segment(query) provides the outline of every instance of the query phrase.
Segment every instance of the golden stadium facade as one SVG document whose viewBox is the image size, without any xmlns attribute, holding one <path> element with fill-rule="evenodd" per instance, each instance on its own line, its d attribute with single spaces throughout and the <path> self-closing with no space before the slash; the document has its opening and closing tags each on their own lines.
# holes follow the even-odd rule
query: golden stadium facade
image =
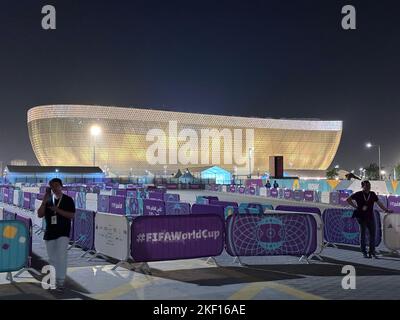
<svg viewBox="0 0 400 320">
<path fill-rule="evenodd" d="M 257 118 L 177 112 L 147 109 L 78 105 L 49 105 L 36 107 L 28 110 L 28 126 L 30 141 L 39 163 L 44 166 L 90 166 L 95 165 L 120 175 L 131 174 L 139 175 L 148 171 L 155 174 L 175 172 L 179 169 L 216 165 L 238 174 L 246 174 L 250 171 L 263 173 L 269 170 L 269 156 L 283 156 L 285 170 L 306 170 L 310 171 L 325 170 L 329 167 L 337 151 L 342 133 L 342 121 L 296 120 Z M 216 144 L 203 138 L 203 132 L 214 132 L 220 135 Z M 96 138 L 90 134 L 94 125 L 100 128 L 100 133 Z M 150 152 L 154 152 L 155 158 L 149 159 Z M 155 134 L 159 134 L 159 138 L 155 138 Z M 234 156 L 229 156 L 230 151 Z M 240 156 L 234 157 L 239 152 Z"/>
</svg>

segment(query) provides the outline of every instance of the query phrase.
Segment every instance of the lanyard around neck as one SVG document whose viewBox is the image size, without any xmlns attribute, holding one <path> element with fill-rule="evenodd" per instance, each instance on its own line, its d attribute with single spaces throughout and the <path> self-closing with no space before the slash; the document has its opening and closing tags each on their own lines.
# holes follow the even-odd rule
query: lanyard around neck
<svg viewBox="0 0 400 320">
<path fill-rule="evenodd" d="M 370 198 L 371 192 L 368 193 L 368 197 L 366 199 L 365 194 L 363 191 L 363 195 L 365 202 L 368 202 Z"/>
<path fill-rule="evenodd" d="M 59 200 L 58 198 L 58 202 L 56 206 L 58 208 L 61 202 L 63 195 L 63 193 L 60 198 Z M 55 206 L 55 195 L 53 199 L 53 203 Z"/>
</svg>

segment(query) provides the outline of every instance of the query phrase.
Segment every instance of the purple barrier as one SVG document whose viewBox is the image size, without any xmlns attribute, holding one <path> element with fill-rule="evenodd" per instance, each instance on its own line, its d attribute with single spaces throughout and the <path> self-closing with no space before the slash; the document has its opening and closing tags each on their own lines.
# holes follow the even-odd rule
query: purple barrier
<svg viewBox="0 0 400 320">
<path fill-rule="evenodd" d="M 168 184 L 166 185 L 167 189 L 174 190 L 178 189 L 178 184 Z"/>
<path fill-rule="evenodd" d="M 284 197 L 284 189 L 280 188 L 278 190 L 278 198 L 283 199 Z"/>
<path fill-rule="evenodd" d="M 83 249 L 88 250 L 92 250 L 94 247 L 94 230 L 95 216 L 95 212 L 89 211 L 87 210 L 77 209 L 75 214 L 74 221 L 73 220 L 74 226 L 73 231 L 75 242 L 78 245 Z"/>
<path fill-rule="evenodd" d="M 35 209 L 35 201 L 37 198 L 37 194 L 33 193 L 31 193 L 30 209 L 32 211 L 36 210 Z"/>
<path fill-rule="evenodd" d="M 126 197 L 127 195 L 127 190 L 125 189 L 118 189 L 117 188 L 116 193 L 115 195 L 117 196 Z"/>
<path fill-rule="evenodd" d="M 330 204 L 335 205 L 339 205 L 339 193 L 337 192 L 331 192 L 330 195 Z"/>
<path fill-rule="evenodd" d="M 327 242 L 332 243 L 354 245 L 360 245 L 360 232 L 359 225 L 356 218 L 352 218 L 354 210 L 344 209 L 326 209 L 322 215 L 324 226 L 324 237 Z M 374 210 L 374 215 L 376 227 L 376 232 L 375 239 L 376 247 L 380 244 L 382 235 L 381 228 L 380 213 Z M 367 231 L 367 244 L 368 242 L 368 229 Z"/>
<path fill-rule="evenodd" d="M 394 196 L 392 195 L 387 198 L 388 208 L 392 210 L 396 213 L 400 213 L 400 197 L 398 196 Z"/>
<path fill-rule="evenodd" d="M 127 193 L 126 197 L 129 198 L 137 198 L 137 191 L 136 189 L 134 190 L 127 190 Z"/>
<path fill-rule="evenodd" d="M 313 202 L 314 200 L 314 191 L 312 190 L 306 190 L 304 193 L 304 200 L 308 202 Z"/>
<path fill-rule="evenodd" d="M 46 191 L 47 186 L 40 186 L 39 189 L 39 193 L 44 194 Z"/>
<path fill-rule="evenodd" d="M 28 245 L 29 251 L 29 255 L 26 263 L 26 267 L 30 267 L 31 263 L 31 259 L 33 251 L 32 249 L 33 245 L 33 243 L 32 239 L 33 233 L 32 220 L 29 218 L 23 217 L 25 216 L 16 215 L 16 216 L 15 220 L 20 221 L 27 227 L 29 236 L 28 242 L 29 241 Z"/>
<path fill-rule="evenodd" d="M 191 189 L 196 190 L 201 189 L 201 185 L 199 184 L 189 184 L 189 189 Z"/>
<path fill-rule="evenodd" d="M 44 194 L 37 194 L 37 199 L 39 200 L 43 200 L 44 196 Z"/>
<path fill-rule="evenodd" d="M 224 208 L 225 207 L 217 205 L 201 204 L 193 204 L 192 208 L 191 209 L 192 214 L 215 214 L 219 216 L 223 219 L 225 219 Z"/>
<path fill-rule="evenodd" d="M 102 212 L 106 213 L 110 212 L 110 196 L 106 195 L 100 195 L 99 193 L 98 200 L 98 204 L 97 202 L 98 208 L 98 212 Z"/>
<path fill-rule="evenodd" d="M 238 189 L 238 192 L 241 194 L 245 194 L 246 188 L 242 186 L 241 185 Z"/>
<path fill-rule="evenodd" d="M 23 204 L 23 208 L 27 210 L 30 210 L 31 208 L 31 193 L 25 192 L 23 194 L 24 199 Z"/>
<path fill-rule="evenodd" d="M 179 202 L 180 200 L 180 195 L 178 194 L 171 194 L 165 193 L 163 197 L 165 197 L 161 200 L 164 200 L 166 202 Z"/>
<path fill-rule="evenodd" d="M 227 188 L 228 192 L 235 193 L 236 191 L 236 186 L 235 185 L 231 185 Z"/>
<path fill-rule="evenodd" d="M 224 222 L 219 216 L 203 214 L 202 215 L 166 216 L 139 217 L 134 220 L 131 227 L 131 254 L 134 260 L 138 262 L 160 261 L 167 260 L 188 259 L 215 256 L 222 254 L 224 246 Z"/>
<path fill-rule="evenodd" d="M 304 191 L 302 190 L 294 190 L 293 195 L 293 199 L 297 201 L 303 201 L 304 199 Z"/>
<path fill-rule="evenodd" d="M 262 215 L 248 214 L 234 215 L 227 218 L 226 225 L 226 249 L 228 254 L 232 256 L 261 256 L 288 255 L 299 256 L 304 255 L 308 256 L 317 250 L 317 224 L 314 216 L 303 214 L 274 214 Z"/>
<path fill-rule="evenodd" d="M 77 192 L 75 191 L 67 191 L 67 195 L 71 197 L 75 202 Z"/>
<path fill-rule="evenodd" d="M 152 199 L 144 199 L 143 202 L 143 215 L 146 216 L 154 216 L 165 215 L 166 213 L 165 202 L 160 200 Z"/>
<path fill-rule="evenodd" d="M 238 207 L 238 203 L 235 202 L 223 201 L 214 200 L 210 199 L 210 204 L 213 205 L 219 205 L 225 207 L 230 206 L 234 207 Z"/>
<path fill-rule="evenodd" d="M 159 200 L 164 201 L 164 193 L 156 192 L 149 192 L 148 194 L 148 198 L 151 199 Z"/>
<path fill-rule="evenodd" d="M 339 192 L 339 203 L 340 205 L 345 207 L 349 207 L 349 205 L 346 200 L 347 200 L 347 199 L 350 195 L 349 193 L 345 192 L 341 192 L 343 191 Z"/>
<path fill-rule="evenodd" d="M 270 191 L 270 197 L 277 198 L 278 198 L 279 193 L 278 190 L 279 189 L 271 188 Z"/>
<path fill-rule="evenodd" d="M 321 216 L 321 212 L 319 208 L 315 207 L 304 207 L 298 206 L 282 205 L 278 205 L 275 210 L 278 211 L 287 211 L 296 212 L 313 213 L 317 214 Z"/>
<path fill-rule="evenodd" d="M 13 202 L 14 189 L 10 188 L 8 190 L 8 204 L 11 204 L 12 206 Z"/>
<path fill-rule="evenodd" d="M 189 203 L 175 202 L 171 201 L 169 202 L 165 202 L 166 214 L 167 215 L 183 215 L 190 214 L 191 212 L 191 208 Z"/>
<path fill-rule="evenodd" d="M 388 199 L 387 197 L 382 195 L 378 195 L 378 199 L 383 203 L 386 208 L 390 208 L 388 206 Z M 377 204 L 378 203 L 375 203 L 374 208 L 374 210 L 376 210 L 380 212 L 384 212 L 383 211 Z M 399 211 L 400 213 L 400 209 L 399 207 Z M 400 202 L 399 205 L 400 207 Z"/>
<path fill-rule="evenodd" d="M 4 191 L 3 198 L 3 202 L 5 203 L 9 203 L 9 194 L 8 189 L 5 189 Z"/>
<path fill-rule="evenodd" d="M 125 215 L 126 207 L 125 209 L 126 204 L 125 201 L 125 197 L 119 196 L 110 196 L 109 199 L 110 199 L 109 208 L 109 212 L 113 214 Z"/>
<path fill-rule="evenodd" d="M 16 214 L 7 210 L 4 210 L 3 213 L 3 220 L 16 220 Z"/>
<path fill-rule="evenodd" d="M 248 193 L 251 195 L 256 195 L 256 188 L 254 187 L 249 187 L 248 189 Z"/>
<path fill-rule="evenodd" d="M 214 200 L 219 201 L 219 198 L 216 196 L 203 196 L 203 198 L 208 199 L 210 201 Z"/>
</svg>

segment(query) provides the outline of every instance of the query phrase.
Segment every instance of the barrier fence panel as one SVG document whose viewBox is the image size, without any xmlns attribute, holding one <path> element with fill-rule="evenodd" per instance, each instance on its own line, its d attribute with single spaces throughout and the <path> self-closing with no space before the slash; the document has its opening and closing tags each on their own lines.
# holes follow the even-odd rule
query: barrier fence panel
<svg viewBox="0 0 400 320">
<path fill-rule="evenodd" d="M 92 250 L 94 247 L 94 232 L 95 216 L 95 212 L 81 209 L 77 209 L 75 213 L 74 221 L 73 222 L 74 226 L 73 230 L 75 242 L 76 246 L 77 245 L 83 249 Z"/>
<path fill-rule="evenodd" d="M 389 196 L 387 200 L 388 204 L 388 208 L 392 210 L 396 213 L 400 213 L 400 197 L 398 196 Z"/>
<path fill-rule="evenodd" d="M 308 256 L 314 253 L 317 249 L 317 224 L 315 219 L 312 215 L 298 213 L 294 214 L 288 213 L 281 214 L 271 214 L 255 215 L 251 214 L 233 215 L 229 217 L 226 222 L 226 249 L 229 255 L 234 256 L 268 256 L 279 255 Z"/>
<path fill-rule="evenodd" d="M 23 194 L 23 208 L 27 210 L 30 210 L 31 208 L 31 193 L 25 192 Z"/>
<path fill-rule="evenodd" d="M 96 252 L 121 261 L 126 261 L 129 257 L 129 224 L 127 218 L 124 216 L 105 213 L 97 213 L 95 216 L 95 248 Z"/>
<path fill-rule="evenodd" d="M 165 215 L 166 213 L 165 202 L 160 200 L 152 199 L 144 199 L 143 202 L 144 212 L 143 210 L 143 215 L 148 216 L 152 216 Z"/>
<path fill-rule="evenodd" d="M 225 219 L 224 208 L 225 207 L 217 205 L 201 204 L 193 204 L 191 211 L 192 214 L 215 214 L 217 215 L 223 219 Z"/>
<path fill-rule="evenodd" d="M 4 208 L 2 207 L 0 207 L 0 221 L 4 220 L 3 219 L 3 216 Z"/>
<path fill-rule="evenodd" d="M 96 211 L 103 212 L 110 212 L 110 196 L 106 195 L 104 195 L 100 194 L 98 197 L 98 210 Z"/>
<path fill-rule="evenodd" d="M 31 193 L 30 209 L 32 211 L 36 210 L 35 209 L 35 202 L 37 198 L 37 194 L 35 193 Z"/>
<path fill-rule="evenodd" d="M 379 195 L 378 194 L 378 198 L 383 204 L 386 208 L 390 208 L 388 206 L 388 198 L 387 196 Z M 377 204 L 376 202 L 374 205 L 374 210 L 376 210 L 380 212 L 384 212 L 383 211 Z"/>
<path fill-rule="evenodd" d="M 199 204 L 209 204 L 209 200 L 202 196 L 196 196 L 196 203 Z"/>
<path fill-rule="evenodd" d="M 274 209 L 272 205 L 268 204 L 254 203 L 241 203 L 239 206 L 239 212 L 240 214 L 247 213 L 252 213 L 259 214 L 264 213 L 265 210 L 272 210 Z"/>
<path fill-rule="evenodd" d="M 304 193 L 304 200 L 308 202 L 314 202 L 315 200 L 314 191 L 312 190 L 306 190 Z"/>
<path fill-rule="evenodd" d="M 20 215 L 17 214 L 16 216 L 16 220 L 19 221 L 21 221 L 26 227 L 28 231 L 28 238 L 26 239 L 28 247 L 28 256 L 26 263 L 27 268 L 28 266 L 29 268 L 31 263 L 30 258 L 28 257 L 32 257 L 33 251 L 33 247 L 32 238 L 33 232 L 32 221 L 30 218 Z"/>
<path fill-rule="evenodd" d="M 272 188 L 270 190 L 270 197 L 274 198 L 278 198 L 279 194 L 278 189 Z"/>
<path fill-rule="evenodd" d="M 290 200 L 288 199 L 293 199 L 293 190 L 289 189 L 284 189 L 284 199 Z"/>
<path fill-rule="evenodd" d="M 384 216 L 383 223 L 383 237 L 385 246 L 389 249 L 393 251 L 395 251 L 400 250 L 400 214 L 392 213 L 394 214 L 388 214 Z"/>
<path fill-rule="evenodd" d="M 139 198 L 132 198 L 128 197 L 127 199 L 126 197 L 126 215 L 129 216 L 136 216 L 143 215 L 143 199 Z"/>
<path fill-rule="evenodd" d="M 27 228 L 24 223 L 20 221 L 15 220 L 13 221 L 0 221 L 0 272 L 11 272 L 20 270 L 24 267 L 28 258 L 29 252 L 29 232 Z"/>
<path fill-rule="evenodd" d="M 163 200 L 166 202 L 180 202 L 180 195 L 178 194 L 171 194 L 165 193 L 163 196 Z"/>
<path fill-rule="evenodd" d="M 294 190 L 293 195 L 293 199 L 297 201 L 303 201 L 304 199 L 304 191 L 302 190 Z"/>
<path fill-rule="evenodd" d="M 329 201 L 329 203 L 333 205 L 339 205 L 339 193 L 337 192 L 331 192 L 329 198 L 330 196 Z"/>
<path fill-rule="evenodd" d="M 190 205 L 189 203 L 175 202 L 170 201 L 165 203 L 166 211 L 166 215 L 186 215 L 191 213 L 190 209 L 191 209 Z"/>
<path fill-rule="evenodd" d="M 149 192 L 148 194 L 148 198 L 151 199 L 159 200 L 164 201 L 164 193 L 158 192 Z"/>
<path fill-rule="evenodd" d="M 325 209 L 322 215 L 324 226 L 324 236 L 326 241 L 330 243 L 354 245 L 360 245 L 360 230 L 358 220 L 352 217 L 354 210 L 344 209 Z M 376 228 L 375 233 L 375 243 L 377 247 L 380 244 L 382 236 L 380 215 L 378 211 L 374 211 L 374 216 Z M 369 233 L 367 229 L 367 243 L 368 245 Z"/>
<path fill-rule="evenodd" d="M 347 199 L 350 195 L 350 193 L 346 192 L 339 192 L 339 204 L 342 206 L 346 207 L 350 207 L 346 200 L 347 200 Z"/>
<path fill-rule="evenodd" d="M 124 215 L 125 215 L 126 211 L 126 202 L 125 197 L 119 196 L 110 196 L 109 199 L 109 212 L 113 214 Z"/>
<path fill-rule="evenodd" d="M 16 220 L 16 213 L 10 211 L 5 209 L 3 212 L 3 220 Z"/>
<path fill-rule="evenodd" d="M 131 232 L 132 236 L 131 243 L 131 254 L 134 260 L 138 262 L 144 262 L 168 260 L 187 259 L 215 256 L 221 255 L 224 247 L 224 221 L 216 215 L 203 214 L 197 215 L 193 215 L 139 217 L 133 221 Z"/>
<path fill-rule="evenodd" d="M 321 216 L 321 212 L 319 208 L 315 207 L 304 207 L 300 206 L 282 205 L 278 205 L 275 209 L 275 210 L 282 211 L 300 212 L 309 213 L 313 213 L 317 214 Z"/>
</svg>

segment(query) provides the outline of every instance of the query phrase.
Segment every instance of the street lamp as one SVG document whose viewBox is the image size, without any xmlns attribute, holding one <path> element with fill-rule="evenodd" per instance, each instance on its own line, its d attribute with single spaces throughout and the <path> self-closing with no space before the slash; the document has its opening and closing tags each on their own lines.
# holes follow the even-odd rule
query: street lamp
<svg viewBox="0 0 400 320">
<path fill-rule="evenodd" d="M 251 161 L 253 152 L 253 148 L 249 148 L 249 178 L 251 179 L 252 170 L 251 165 Z"/>
<path fill-rule="evenodd" d="M 377 147 L 378 149 L 378 158 L 379 174 L 379 178 L 381 181 L 381 149 L 380 145 L 374 145 L 369 142 L 367 144 L 366 142 L 366 147 L 369 149 L 373 147 Z"/>
<path fill-rule="evenodd" d="M 96 164 L 96 139 L 101 133 L 101 128 L 97 125 L 93 125 L 90 130 L 91 136 L 92 136 L 94 140 L 93 147 L 93 166 L 97 165 Z"/>
</svg>

